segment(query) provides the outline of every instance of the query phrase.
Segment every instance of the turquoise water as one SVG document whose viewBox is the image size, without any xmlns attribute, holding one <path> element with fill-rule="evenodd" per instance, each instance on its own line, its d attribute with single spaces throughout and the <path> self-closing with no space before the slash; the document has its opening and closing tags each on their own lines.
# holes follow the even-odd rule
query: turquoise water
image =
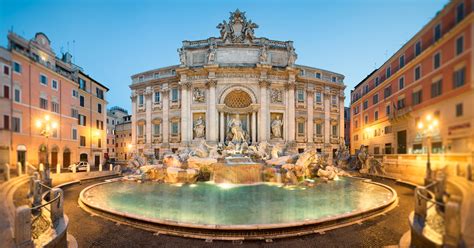
<svg viewBox="0 0 474 248">
<path fill-rule="evenodd" d="M 384 204 L 391 200 L 392 192 L 384 187 L 364 182 L 356 179 L 342 178 L 341 180 L 324 183 L 318 183 L 313 187 L 282 187 L 266 184 L 239 186 L 225 184 L 199 183 L 192 185 L 175 185 L 151 183 L 117 182 L 99 185 L 84 192 L 84 198 L 87 204 L 107 210 L 112 210 L 136 215 L 141 217 L 175 221 L 185 223 L 215 225 L 282 224 L 330 217 L 354 211 L 367 210 Z"/>
</svg>

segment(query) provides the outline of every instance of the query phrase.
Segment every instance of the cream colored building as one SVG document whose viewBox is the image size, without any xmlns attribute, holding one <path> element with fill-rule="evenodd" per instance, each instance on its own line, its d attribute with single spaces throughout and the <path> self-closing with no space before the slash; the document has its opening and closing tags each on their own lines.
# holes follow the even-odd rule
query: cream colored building
<svg viewBox="0 0 474 248">
<path fill-rule="evenodd" d="M 229 21 L 219 24 L 220 36 L 196 41 L 183 41 L 182 47 L 178 51 L 181 64 L 139 73 L 132 76 L 131 90 L 132 110 L 132 140 L 135 150 L 140 154 L 157 157 L 165 152 L 174 151 L 181 147 L 194 146 L 204 139 L 208 144 L 227 143 L 233 138 L 229 128 L 235 120 L 239 120 L 245 133 L 244 138 L 250 145 L 265 141 L 271 144 L 287 144 L 290 150 L 301 152 L 309 146 L 321 152 L 332 153 L 338 146 L 344 135 L 344 75 L 312 67 L 295 64 L 297 57 L 292 41 L 279 41 L 254 37 L 254 29 L 259 26 L 246 19 L 245 13 L 238 10 L 230 14 Z"/>
</svg>

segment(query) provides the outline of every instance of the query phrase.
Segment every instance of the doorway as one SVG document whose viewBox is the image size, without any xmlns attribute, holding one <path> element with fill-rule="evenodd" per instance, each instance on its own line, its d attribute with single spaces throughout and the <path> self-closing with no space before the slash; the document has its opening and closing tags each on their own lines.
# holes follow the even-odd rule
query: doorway
<svg viewBox="0 0 474 248">
<path fill-rule="evenodd" d="M 80 155 L 80 161 L 83 162 L 88 162 L 88 154 L 87 153 L 83 153 L 81 154 Z"/>
<path fill-rule="evenodd" d="M 26 151 L 23 151 L 17 150 L 17 163 L 21 163 L 23 169 L 24 167 L 25 169 L 26 155 Z"/>
<path fill-rule="evenodd" d="M 52 166 L 56 166 L 58 163 L 58 149 L 57 147 L 53 147 L 51 150 L 51 162 Z"/>
<path fill-rule="evenodd" d="M 94 164 L 94 166 L 98 167 L 100 163 L 100 155 L 95 155 Z"/>
<path fill-rule="evenodd" d="M 66 149 L 65 151 L 64 149 L 63 156 L 63 167 L 67 167 L 69 166 L 71 162 L 70 160 L 71 154 L 69 150 L 70 149 Z"/>
<path fill-rule="evenodd" d="M 400 154 L 406 154 L 407 152 L 407 132 L 406 130 L 402 130 L 397 132 L 397 153 Z"/>
</svg>

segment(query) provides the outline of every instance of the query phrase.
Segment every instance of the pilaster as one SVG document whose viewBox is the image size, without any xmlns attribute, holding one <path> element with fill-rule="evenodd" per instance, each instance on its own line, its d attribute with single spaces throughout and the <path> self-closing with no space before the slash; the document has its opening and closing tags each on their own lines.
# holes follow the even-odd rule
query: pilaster
<svg viewBox="0 0 474 248">
<path fill-rule="evenodd" d="M 288 129 L 288 141 L 290 142 L 294 142 L 295 140 L 296 129 L 295 128 L 295 89 L 296 85 L 295 81 L 290 79 L 287 84 L 287 89 L 288 93 L 287 97 L 289 98 L 287 99 L 288 105 L 288 125 L 287 123 Z"/>
<path fill-rule="evenodd" d="M 269 103 L 267 98 L 268 94 L 268 88 L 270 84 L 269 81 L 265 80 L 261 80 L 259 81 L 260 91 L 260 101 L 259 122 L 259 139 L 258 137 L 259 142 L 263 141 L 267 141 L 268 139 L 269 121 L 268 123 L 269 115 Z"/>
<path fill-rule="evenodd" d="M 218 125 L 219 119 L 217 118 L 216 99 L 216 90 L 217 80 L 213 79 L 209 79 L 207 82 L 207 85 L 209 89 L 208 106 L 209 106 L 208 119 L 208 127 L 206 128 L 206 132 L 209 132 L 209 138 L 210 142 L 217 142 L 218 140 Z"/>
<path fill-rule="evenodd" d="M 307 138 L 307 142 L 309 143 L 313 143 L 313 138 L 314 122 L 313 118 L 314 108 L 314 90 L 312 89 L 308 89 L 307 92 Z"/>
<path fill-rule="evenodd" d="M 169 89 L 167 84 L 165 85 L 164 85 L 162 89 L 163 103 L 163 123 L 162 127 L 163 139 L 163 146 L 165 147 L 169 146 L 169 129 L 170 125 L 169 120 Z"/>
</svg>

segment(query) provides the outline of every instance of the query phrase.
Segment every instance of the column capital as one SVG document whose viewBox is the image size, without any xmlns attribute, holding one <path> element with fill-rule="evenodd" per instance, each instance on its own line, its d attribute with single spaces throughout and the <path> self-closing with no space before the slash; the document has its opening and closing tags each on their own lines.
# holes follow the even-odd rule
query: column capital
<svg viewBox="0 0 474 248">
<path fill-rule="evenodd" d="M 161 90 L 161 94 L 164 96 L 168 96 L 170 91 L 170 89 L 168 88 L 164 88 Z"/>
<path fill-rule="evenodd" d="M 260 79 L 259 82 L 259 86 L 262 88 L 268 88 L 270 85 L 271 84 L 270 81 L 264 79 Z"/>
<path fill-rule="evenodd" d="M 289 81 L 285 84 L 285 88 L 288 90 L 290 89 L 294 90 L 296 87 L 296 82 L 294 81 Z"/>
<path fill-rule="evenodd" d="M 144 95 L 147 97 L 151 96 L 153 93 L 153 89 L 151 87 L 147 87 L 144 92 Z"/>
<path fill-rule="evenodd" d="M 179 84 L 180 85 L 182 89 L 190 89 L 192 84 L 190 83 L 192 82 L 186 81 L 180 81 Z"/>
<path fill-rule="evenodd" d="M 217 80 L 215 79 L 208 79 L 206 82 L 206 86 L 209 88 L 214 87 L 217 85 Z"/>
</svg>

